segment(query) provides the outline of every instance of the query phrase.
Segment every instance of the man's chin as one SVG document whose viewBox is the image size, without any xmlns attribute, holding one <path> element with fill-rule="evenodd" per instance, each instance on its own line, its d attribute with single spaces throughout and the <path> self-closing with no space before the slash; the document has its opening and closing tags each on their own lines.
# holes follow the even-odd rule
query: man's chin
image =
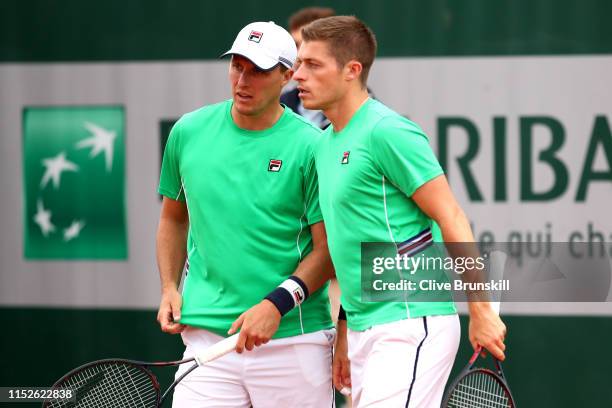
<svg viewBox="0 0 612 408">
<path fill-rule="evenodd" d="M 249 104 L 242 103 L 240 102 L 234 101 L 234 110 L 239 114 L 247 116 L 253 115 L 254 111 L 255 111 L 254 107 Z"/>
<path fill-rule="evenodd" d="M 307 109 L 310 110 L 321 110 L 322 105 L 321 104 L 316 102 L 309 99 L 302 99 L 302 106 Z"/>
</svg>

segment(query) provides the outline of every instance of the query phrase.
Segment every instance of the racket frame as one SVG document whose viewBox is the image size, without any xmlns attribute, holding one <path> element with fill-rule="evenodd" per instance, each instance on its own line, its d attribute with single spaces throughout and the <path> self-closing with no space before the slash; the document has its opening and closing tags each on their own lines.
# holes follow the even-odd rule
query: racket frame
<svg viewBox="0 0 612 408">
<path fill-rule="evenodd" d="M 239 332 L 223 339 L 197 354 L 193 357 L 185 359 L 173 361 L 157 362 L 146 362 L 142 361 L 116 358 L 96 360 L 82 365 L 72 370 L 63 376 L 53 384 L 52 388 L 56 388 L 68 378 L 85 369 L 97 365 L 116 363 L 127 364 L 134 366 L 145 373 L 151 381 L 156 392 L 156 400 L 157 407 L 160 407 L 170 393 L 182 379 L 198 367 L 223 356 L 229 353 L 235 349 L 239 336 Z M 189 362 L 195 362 L 180 377 L 176 378 L 160 397 L 160 385 L 156 376 L 148 367 L 178 366 Z M 43 408 L 45 408 L 52 402 L 48 400 L 43 402 Z"/>
<path fill-rule="evenodd" d="M 510 407 L 512 408 L 516 408 L 516 406 L 514 398 L 506 380 L 504 372 L 500 361 L 494 357 L 492 357 L 495 363 L 496 371 L 487 368 L 479 367 L 474 368 L 474 364 L 484 349 L 479 345 L 468 362 L 468 363 L 450 385 L 444 396 L 442 406 L 444 408 L 448 407 L 449 400 L 453 394 L 458 384 L 467 376 L 476 372 L 482 372 L 494 378 L 507 394 Z"/>
<path fill-rule="evenodd" d="M 115 358 L 111 358 L 92 361 L 75 368 L 67 373 L 59 379 L 52 385 L 51 389 L 62 388 L 61 384 L 65 382 L 68 378 L 72 377 L 80 372 L 95 366 L 110 364 L 123 364 L 135 367 L 142 372 L 149 378 L 156 393 L 156 403 L 159 408 L 162 405 L 171 392 L 178 384 L 186 376 L 199 366 L 194 357 L 181 360 L 160 362 L 147 362 L 134 360 Z M 180 377 L 175 379 L 161 395 L 161 386 L 157 377 L 149 368 L 154 367 L 178 366 L 190 362 L 195 362 Z M 42 407 L 47 408 L 52 401 L 48 400 L 43 403 Z"/>
</svg>

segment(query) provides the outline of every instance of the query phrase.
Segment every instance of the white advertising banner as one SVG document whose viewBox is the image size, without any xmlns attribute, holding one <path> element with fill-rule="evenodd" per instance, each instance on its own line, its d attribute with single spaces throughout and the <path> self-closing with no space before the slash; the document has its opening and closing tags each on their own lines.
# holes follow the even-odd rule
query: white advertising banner
<svg viewBox="0 0 612 408">
<path fill-rule="evenodd" d="M 2 236 L 0 247 L 0 305 L 30 305 L 87 307 L 150 308 L 158 305 L 159 287 L 155 258 L 155 235 L 160 204 L 156 191 L 159 169 L 161 123 L 204 105 L 230 97 L 226 61 L 195 62 L 52 64 L 0 64 L 0 167 L 3 193 L 0 197 Z M 418 123 L 430 137 L 432 146 L 446 169 L 452 187 L 473 225 L 477 241 L 531 242 L 534 251 L 550 242 L 591 242 L 612 254 L 612 57 L 556 57 L 440 58 L 389 58 L 376 60 L 368 83 L 378 99 Z M 125 206 L 128 242 L 127 260 L 30 260 L 24 256 L 24 224 L 29 219 L 24 213 L 24 112 L 30 108 L 119 106 L 124 113 Z M 564 313 L 612 314 L 612 304 L 509 304 L 508 313 Z"/>
</svg>

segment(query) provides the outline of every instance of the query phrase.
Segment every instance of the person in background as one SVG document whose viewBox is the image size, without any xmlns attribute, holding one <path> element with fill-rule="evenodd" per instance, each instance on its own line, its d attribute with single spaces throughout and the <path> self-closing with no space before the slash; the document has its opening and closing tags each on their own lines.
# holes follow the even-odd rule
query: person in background
<svg viewBox="0 0 612 408">
<path fill-rule="evenodd" d="M 289 31 L 295 42 L 298 50 L 302 42 L 301 33 L 301 29 L 308 24 L 318 19 L 333 16 L 337 13 L 332 8 L 320 7 L 307 7 L 299 10 L 290 16 L 288 23 Z M 311 110 L 304 107 L 298 96 L 298 90 L 294 83 L 288 85 L 287 89 L 281 94 L 280 101 L 296 113 L 304 117 L 317 126 L 322 129 L 326 129 L 330 122 L 320 110 Z"/>
</svg>

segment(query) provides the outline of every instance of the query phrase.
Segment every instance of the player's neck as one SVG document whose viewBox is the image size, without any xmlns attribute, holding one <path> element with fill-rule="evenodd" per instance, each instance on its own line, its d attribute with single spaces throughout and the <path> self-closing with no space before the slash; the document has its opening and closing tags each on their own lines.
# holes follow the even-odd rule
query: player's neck
<svg viewBox="0 0 612 408">
<path fill-rule="evenodd" d="M 358 88 L 349 90 L 345 95 L 330 107 L 324 111 L 324 113 L 331 123 L 335 132 L 339 132 L 345 128 L 354 115 L 369 97 L 367 89 Z"/>
<path fill-rule="evenodd" d="M 268 129 L 275 125 L 282 115 L 284 110 L 284 108 L 280 104 L 274 104 L 258 114 L 254 115 L 246 115 L 239 113 L 232 105 L 231 114 L 234 123 L 240 128 L 246 130 L 253 130 L 255 131 Z"/>
</svg>

